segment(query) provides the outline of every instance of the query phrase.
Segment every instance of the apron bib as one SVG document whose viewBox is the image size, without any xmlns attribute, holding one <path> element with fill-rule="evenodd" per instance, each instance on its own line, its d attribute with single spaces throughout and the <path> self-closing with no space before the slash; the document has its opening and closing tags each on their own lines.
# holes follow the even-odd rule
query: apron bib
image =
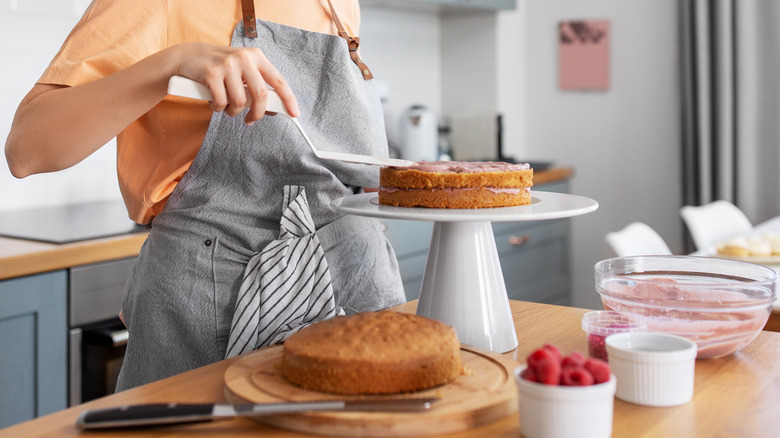
<svg viewBox="0 0 780 438">
<path fill-rule="evenodd" d="M 117 387 L 118 391 L 156 380 L 221 360 L 226 355 L 239 290 L 253 268 L 257 255 L 280 238 L 280 222 L 292 189 L 304 191 L 311 228 L 324 256 L 333 296 L 333 306 L 326 305 L 328 311 L 351 313 L 384 309 L 406 301 L 395 256 L 376 219 L 342 215 L 331 207 L 331 200 L 354 193 L 354 188 L 376 186 L 379 168 L 317 159 L 293 124 L 283 116 L 266 116 L 250 128 L 243 123 L 244 114 L 233 117 L 214 112 L 204 141 L 193 163 L 151 225 L 150 234 L 130 275 L 123 301 L 123 313 L 130 335 Z M 381 105 L 372 81 L 365 80 L 363 71 L 351 58 L 347 43 L 339 36 L 316 33 L 274 23 L 256 21 L 256 39 L 245 35 L 243 22 L 234 29 L 231 46 L 258 46 L 285 77 L 295 94 L 303 115 L 300 122 L 319 149 L 386 157 L 387 147 Z M 285 335 L 274 335 L 277 343 Z"/>
</svg>

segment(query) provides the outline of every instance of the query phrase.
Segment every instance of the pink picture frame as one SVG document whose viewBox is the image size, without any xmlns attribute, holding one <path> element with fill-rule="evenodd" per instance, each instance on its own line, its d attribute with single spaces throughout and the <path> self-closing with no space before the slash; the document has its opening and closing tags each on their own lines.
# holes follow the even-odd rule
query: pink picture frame
<svg viewBox="0 0 780 438">
<path fill-rule="evenodd" d="M 610 81 L 609 44 L 609 20 L 569 20 L 560 22 L 558 28 L 559 54 L 559 87 L 563 90 L 608 90 Z"/>
</svg>

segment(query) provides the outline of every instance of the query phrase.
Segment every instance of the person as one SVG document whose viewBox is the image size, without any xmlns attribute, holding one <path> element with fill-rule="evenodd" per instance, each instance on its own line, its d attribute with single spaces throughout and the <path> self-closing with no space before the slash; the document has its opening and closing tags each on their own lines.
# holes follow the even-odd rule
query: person
<svg viewBox="0 0 780 438">
<path fill-rule="evenodd" d="M 18 107 L 5 147 L 9 168 L 16 178 L 71 167 L 117 136 L 117 180 L 131 219 L 151 229 L 133 268 L 124 291 L 122 317 L 129 330 L 129 341 L 116 390 L 130 388 L 280 341 L 311 322 L 339 314 L 382 309 L 405 302 L 396 258 L 376 219 L 343 214 L 330 205 L 333 200 L 378 184 L 377 167 L 317 159 L 289 119 L 264 115 L 269 87 L 277 91 L 290 115 L 298 117 L 314 144 L 325 150 L 384 156 L 388 153 L 380 102 L 369 71 L 358 51 L 359 6 L 357 0 L 235 0 L 231 2 L 94 0 L 44 73 Z M 207 85 L 213 96 L 211 103 L 167 95 L 167 81 L 177 74 Z"/>
</svg>

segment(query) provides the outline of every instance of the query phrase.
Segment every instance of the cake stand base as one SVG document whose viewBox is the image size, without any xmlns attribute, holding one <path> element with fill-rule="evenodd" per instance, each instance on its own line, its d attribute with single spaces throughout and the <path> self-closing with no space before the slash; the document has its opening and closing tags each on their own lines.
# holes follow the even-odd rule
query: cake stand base
<svg viewBox="0 0 780 438">
<path fill-rule="evenodd" d="M 523 206 L 485 209 L 442 209 L 408 208 L 379 205 L 376 193 L 357 194 L 334 200 L 332 205 L 341 212 L 370 217 L 434 222 L 434 226 L 419 299 L 417 314 L 441 321 L 454 327 L 461 343 L 498 353 L 505 353 L 517 347 L 518 343 L 491 222 L 534 221 L 567 218 L 592 212 L 598 208 L 598 203 L 591 199 L 569 194 L 546 192 L 532 192 L 532 203 Z"/>
<path fill-rule="evenodd" d="M 512 351 L 518 344 L 504 280 L 490 221 L 478 222 L 434 222 L 432 236 L 416 314 L 438 320 L 454 327 L 462 343 L 499 353 Z"/>
</svg>

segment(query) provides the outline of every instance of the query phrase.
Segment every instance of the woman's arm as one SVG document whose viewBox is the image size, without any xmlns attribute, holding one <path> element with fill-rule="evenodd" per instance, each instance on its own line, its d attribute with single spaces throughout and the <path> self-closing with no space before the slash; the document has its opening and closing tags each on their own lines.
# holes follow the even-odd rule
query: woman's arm
<svg viewBox="0 0 780 438">
<path fill-rule="evenodd" d="M 32 174 L 62 170 L 76 164 L 91 154 L 156 105 L 167 95 L 167 82 L 172 75 L 186 76 L 208 86 L 213 96 L 212 109 L 234 116 L 241 112 L 249 96 L 253 105 L 244 120 L 250 125 L 264 116 L 267 97 L 267 84 L 273 87 L 282 99 L 291 115 L 299 115 L 297 103 L 286 81 L 259 49 L 230 47 L 203 43 L 185 43 L 158 52 L 119 72 L 91 82 L 72 87 L 37 83 L 22 101 L 16 113 L 5 147 L 5 152 L 9 168 L 15 177 L 22 178 Z"/>
</svg>

